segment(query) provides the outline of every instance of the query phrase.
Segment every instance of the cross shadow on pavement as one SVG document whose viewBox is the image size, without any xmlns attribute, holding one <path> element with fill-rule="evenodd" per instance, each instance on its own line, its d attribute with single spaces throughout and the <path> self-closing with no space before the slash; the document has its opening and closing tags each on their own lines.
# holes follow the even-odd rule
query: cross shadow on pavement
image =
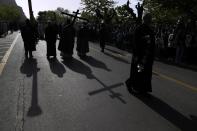
<svg viewBox="0 0 197 131">
<path fill-rule="evenodd" d="M 58 77 L 63 78 L 64 73 L 66 73 L 66 69 L 64 68 L 63 64 L 60 63 L 58 59 L 50 58 L 52 59 L 48 59 L 50 67 L 52 73 L 56 74 Z"/>
<path fill-rule="evenodd" d="M 140 100 L 146 105 L 152 109 L 154 111 L 160 115 L 165 119 L 172 123 L 172 124 L 178 128 L 182 131 L 196 131 L 197 127 L 195 123 L 196 123 L 196 118 L 195 116 L 191 116 L 191 119 L 188 118 L 182 114 L 166 103 L 158 98 L 150 94 L 143 95 L 139 95 L 133 95 L 136 97 Z"/>
<path fill-rule="evenodd" d="M 22 65 L 20 69 L 21 73 L 26 74 L 27 77 L 33 77 L 32 84 L 32 93 L 31 106 L 28 111 L 27 116 L 28 116 L 32 117 L 37 116 L 42 114 L 42 111 L 38 103 L 38 87 L 37 82 L 38 84 L 37 79 L 37 72 L 41 69 L 37 67 L 37 60 L 35 59 L 25 59 L 23 64 Z"/>
<path fill-rule="evenodd" d="M 123 83 L 119 83 L 109 86 L 106 85 L 92 74 L 92 70 L 89 68 L 91 67 L 89 67 L 78 60 L 74 58 L 72 59 L 65 60 L 64 59 L 63 64 L 66 66 L 71 69 L 71 70 L 84 75 L 89 79 L 94 79 L 98 81 L 96 82 L 98 82 L 104 87 L 100 89 L 95 91 L 94 91 L 87 93 L 91 96 L 95 95 L 104 91 L 108 91 L 112 94 L 109 96 L 113 99 L 117 98 L 120 101 L 124 104 L 126 104 L 126 101 L 123 99 L 121 94 L 119 93 L 117 93 L 111 89 L 119 87 L 124 84 Z"/>
<path fill-rule="evenodd" d="M 110 72 L 111 70 L 105 65 L 106 64 L 96 59 L 91 56 L 87 56 L 83 58 L 81 58 L 81 59 L 86 62 L 90 65 L 94 67 L 103 69 Z"/>
</svg>

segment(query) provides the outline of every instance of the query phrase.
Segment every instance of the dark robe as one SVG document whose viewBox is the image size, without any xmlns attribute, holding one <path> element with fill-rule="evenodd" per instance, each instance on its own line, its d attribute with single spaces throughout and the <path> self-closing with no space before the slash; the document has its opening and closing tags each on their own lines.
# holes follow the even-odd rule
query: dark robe
<svg viewBox="0 0 197 131">
<path fill-rule="evenodd" d="M 100 46 L 102 50 L 103 52 L 105 47 L 106 41 L 108 38 L 108 34 L 107 30 L 106 25 L 103 24 L 101 27 L 100 32 L 99 30 L 100 36 Z"/>
<path fill-rule="evenodd" d="M 75 39 L 75 30 L 72 24 L 69 24 L 71 25 L 67 25 L 66 27 L 63 27 L 63 29 L 61 33 L 59 47 L 58 45 L 58 50 L 60 50 L 62 54 L 63 53 L 65 55 L 72 56 L 73 52 L 74 45 Z"/>
<path fill-rule="evenodd" d="M 89 32 L 87 27 L 83 27 L 78 31 L 77 44 L 77 49 L 78 55 L 85 55 L 88 51 L 89 53 L 89 45 L 88 40 L 89 36 Z"/>
<path fill-rule="evenodd" d="M 152 29 L 148 26 L 144 24 L 141 24 L 135 31 L 134 36 L 133 55 L 131 65 L 130 80 L 129 78 L 130 84 L 130 86 L 137 91 L 144 92 L 151 92 L 152 90 L 151 79 L 152 81 L 152 69 L 154 58 L 155 42 L 154 33 Z M 138 70 L 137 65 L 139 64 L 143 65 L 144 69 L 142 72 L 138 72 Z"/>
<path fill-rule="evenodd" d="M 23 37 L 25 51 L 35 51 L 36 49 L 36 39 L 33 27 L 30 25 L 26 25 L 22 27 L 21 29 L 21 33 L 22 39 Z"/>
<path fill-rule="evenodd" d="M 56 56 L 56 43 L 58 31 L 58 29 L 56 25 L 48 25 L 45 30 L 45 39 L 47 43 L 47 56 Z"/>
</svg>

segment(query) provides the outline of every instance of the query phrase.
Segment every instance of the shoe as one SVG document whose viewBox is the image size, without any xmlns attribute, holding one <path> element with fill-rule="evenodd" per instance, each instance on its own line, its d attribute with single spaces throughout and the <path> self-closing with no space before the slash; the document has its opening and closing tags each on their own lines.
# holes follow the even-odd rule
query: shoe
<svg viewBox="0 0 197 131">
<path fill-rule="evenodd" d="M 130 94 L 132 94 L 136 95 L 142 93 L 136 90 L 132 87 L 128 88 L 127 86 L 127 88 Z"/>
</svg>

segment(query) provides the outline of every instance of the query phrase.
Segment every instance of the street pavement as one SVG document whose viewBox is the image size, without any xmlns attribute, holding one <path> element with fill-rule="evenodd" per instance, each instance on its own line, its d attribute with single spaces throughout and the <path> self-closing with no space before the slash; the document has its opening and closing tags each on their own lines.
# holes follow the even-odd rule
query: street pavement
<svg viewBox="0 0 197 131">
<path fill-rule="evenodd" d="M 14 40 L 17 34 L 17 32 L 12 33 L 14 34 L 10 34 L 5 37 L 0 38 L 0 61 L 2 61 L 3 57 L 4 55 L 5 57 L 6 52 L 9 48 Z"/>
<path fill-rule="evenodd" d="M 155 62 L 154 67 L 152 83 L 153 88 L 153 92 L 145 96 L 138 95 L 136 96 L 129 94 L 123 82 L 129 77 L 131 56 L 129 53 L 107 46 L 105 53 L 100 52 L 98 44 L 90 43 L 90 51 L 86 59 L 80 59 L 75 51 L 72 60 L 61 60 L 58 50 L 57 60 L 47 60 L 46 55 L 46 45 L 45 41 L 39 41 L 36 52 L 33 52 L 34 58 L 25 60 L 22 38 L 19 36 L 16 41 L 13 49 L 12 49 L 3 69 L 0 78 L 0 131 L 197 131 L 197 72 L 190 70 L 159 62 Z"/>
</svg>

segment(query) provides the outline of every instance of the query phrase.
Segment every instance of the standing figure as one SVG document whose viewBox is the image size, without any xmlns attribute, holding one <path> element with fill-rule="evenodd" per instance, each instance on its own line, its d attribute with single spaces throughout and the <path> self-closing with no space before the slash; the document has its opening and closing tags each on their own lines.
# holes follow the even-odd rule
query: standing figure
<svg viewBox="0 0 197 131">
<path fill-rule="evenodd" d="M 33 51 L 37 50 L 36 49 L 36 39 L 34 30 L 32 25 L 31 24 L 29 19 L 26 19 L 25 24 L 21 29 L 21 34 L 24 42 L 25 56 L 27 59 L 29 54 L 30 59 L 31 58 L 33 57 L 32 52 Z"/>
<path fill-rule="evenodd" d="M 59 42 L 58 50 L 62 51 L 61 52 L 61 54 L 64 58 L 67 57 L 72 57 L 74 45 L 75 39 L 75 28 L 73 26 L 74 23 L 72 22 L 71 24 L 71 22 L 68 18 L 67 23 L 67 25 L 63 27 L 60 37 L 60 44 Z"/>
<path fill-rule="evenodd" d="M 83 23 L 83 24 L 80 28 L 78 32 L 77 41 L 77 48 L 78 56 L 82 57 L 86 56 L 86 53 L 89 52 L 89 42 L 88 44 L 89 38 L 89 31 L 87 25 L 87 23 Z"/>
<path fill-rule="evenodd" d="M 108 35 L 106 26 L 103 22 L 101 25 L 100 33 L 99 31 L 100 35 L 100 42 L 101 52 L 104 52 L 106 41 L 108 39 Z"/>
<path fill-rule="evenodd" d="M 127 87 L 129 92 L 132 93 L 141 93 L 152 92 L 152 87 L 151 83 L 152 77 L 152 68 L 154 59 L 155 41 L 154 33 L 150 26 L 152 21 L 152 18 L 150 14 L 149 13 L 143 16 L 143 24 L 136 28 L 134 35 L 134 40 L 133 55 L 131 64 L 130 77 L 126 82 Z"/>
<path fill-rule="evenodd" d="M 45 39 L 47 43 L 47 52 L 46 56 L 47 54 L 47 59 L 51 58 L 49 57 L 52 56 L 55 58 L 56 58 L 56 43 L 58 31 L 58 27 L 54 24 L 53 25 L 50 21 L 48 24 L 48 25 L 45 30 Z"/>
<path fill-rule="evenodd" d="M 186 30 L 185 25 L 182 19 L 178 20 L 177 26 L 175 30 L 175 36 L 176 52 L 175 63 L 177 64 L 181 64 L 182 62 L 186 47 L 185 43 L 186 35 Z"/>
</svg>

